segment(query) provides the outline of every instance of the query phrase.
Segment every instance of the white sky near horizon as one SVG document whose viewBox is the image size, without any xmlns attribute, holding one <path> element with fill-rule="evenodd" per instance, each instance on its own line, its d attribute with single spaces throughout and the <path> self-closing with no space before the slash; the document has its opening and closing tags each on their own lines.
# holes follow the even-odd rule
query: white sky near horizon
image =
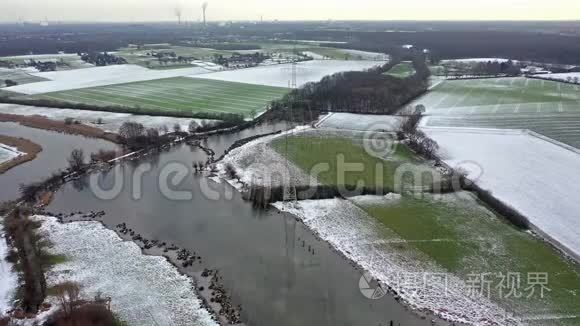
<svg viewBox="0 0 580 326">
<path fill-rule="evenodd" d="M 265 20 L 324 20 L 328 19 L 339 20 L 580 20 L 580 0 L 487 0 L 483 1 L 449 0 L 359 0 L 355 1 L 335 0 L 295 0 L 291 1 L 271 0 L 208 0 L 209 5 L 207 15 L 209 21 L 238 20 L 259 20 L 262 15 Z M 51 21 L 87 21 L 106 22 L 125 21 L 129 22 L 148 21 L 171 21 L 175 19 L 174 8 L 179 5 L 183 8 L 183 19 L 189 21 L 198 21 L 201 16 L 201 0 L 105 0 L 89 1 L 67 0 L 0 0 L 0 22 L 37 21 L 47 19 Z"/>
</svg>

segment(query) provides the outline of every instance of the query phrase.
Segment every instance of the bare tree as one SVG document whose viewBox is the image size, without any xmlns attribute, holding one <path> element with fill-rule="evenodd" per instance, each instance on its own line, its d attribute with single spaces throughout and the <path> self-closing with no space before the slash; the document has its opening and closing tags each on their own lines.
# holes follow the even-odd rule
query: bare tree
<svg viewBox="0 0 580 326">
<path fill-rule="evenodd" d="M 235 168 L 232 164 L 227 164 L 225 167 L 226 176 L 231 179 L 237 179 L 239 182 L 239 176 Z"/>
<path fill-rule="evenodd" d="M 55 295 L 58 299 L 65 314 L 65 315 L 70 316 L 74 310 L 75 307 L 79 301 L 80 297 L 80 292 L 81 288 L 79 284 L 74 282 L 67 281 L 56 285 L 53 288 Z"/>
<path fill-rule="evenodd" d="M 425 107 L 422 105 L 418 105 L 413 108 L 405 111 L 409 111 L 402 124 L 401 129 L 404 134 L 409 135 L 414 134 L 416 131 L 419 123 L 422 118 L 423 112 L 425 111 Z"/>
<path fill-rule="evenodd" d="M 126 139 L 130 139 L 138 137 L 143 135 L 145 131 L 145 129 L 143 125 L 139 123 L 133 122 L 127 121 L 129 122 L 124 122 L 121 126 L 119 130 L 119 135 L 124 138 Z"/>
<path fill-rule="evenodd" d="M 146 132 L 148 138 L 153 139 L 155 139 L 159 137 L 159 133 L 158 129 L 154 128 L 148 128 Z"/>
<path fill-rule="evenodd" d="M 192 120 L 189 124 L 188 129 L 189 133 L 193 134 L 194 133 L 195 133 L 200 126 L 195 120 Z"/>
<path fill-rule="evenodd" d="M 74 171 L 79 170 L 84 166 L 85 162 L 84 157 L 84 153 L 82 149 L 74 149 L 71 153 L 69 158 L 68 161 L 70 169 Z"/>
</svg>

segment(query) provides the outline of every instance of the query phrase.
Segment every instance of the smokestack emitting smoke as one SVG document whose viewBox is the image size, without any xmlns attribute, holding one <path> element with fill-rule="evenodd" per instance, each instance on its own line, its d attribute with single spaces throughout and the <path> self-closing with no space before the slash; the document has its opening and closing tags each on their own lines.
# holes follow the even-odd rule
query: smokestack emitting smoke
<svg viewBox="0 0 580 326">
<path fill-rule="evenodd" d="M 205 27 L 206 25 L 206 11 L 208 6 L 208 2 L 204 2 L 202 5 L 203 17 L 203 23 Z"/>
<path fill-rule="evenodd" d="M 179 5 L 177 5 L 174 10 L 174 12 L 178 20 L 178 24 L 181 24 L 182 10 L 181 6 Z"/>
</svg>

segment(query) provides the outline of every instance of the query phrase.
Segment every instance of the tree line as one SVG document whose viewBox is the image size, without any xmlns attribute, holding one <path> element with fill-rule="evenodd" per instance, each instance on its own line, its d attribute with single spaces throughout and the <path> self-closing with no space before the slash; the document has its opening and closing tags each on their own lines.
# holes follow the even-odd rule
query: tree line
<svg viewBox="0 0 580 326">
<path fill-rule="evenodd" d="M 309 83 L 292 91 L 281 99 L 271 102 L 272 111 L 265 113 L 265 118 L 274 118 L 288 119 L 294 121 L 314 121 L 322 111 L 376 114 L 391 114 L 427 90 L 430 73 L 425 61 L 425 56 L 421 53 L 413 53 L 412 62 L 415 69 L 415 74 L 406 78 L 398 78 L 384 74 L 400 61 L 394 59 L 384 65 L 364 71 L 355 71 L 343 72 L 324 77 L 321 81 Z"/>
<path fill-rule="evenodd" d="M 492 76 L 496 77 L 501 76 L 517 76 L 521 74 L 521 68 L 520 64 L 515 63 L 511 60 L 500 62 L 496 60 L 488 60 L 490 61 L 472 62 L 451 61 L 443 64 L 443 73 L 445 77 L 453 76 L 457 78 L 463 76 Z"/>
</svg>

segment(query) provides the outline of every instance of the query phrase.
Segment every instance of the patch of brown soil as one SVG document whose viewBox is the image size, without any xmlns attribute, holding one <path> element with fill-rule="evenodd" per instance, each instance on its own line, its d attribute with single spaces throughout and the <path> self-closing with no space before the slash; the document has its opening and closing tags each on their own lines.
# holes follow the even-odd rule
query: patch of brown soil
<svg viewBox="0 0 580 326">
<path fill-rule="evenodd" d="M 119 137 L 115 134 L 106 132 L 98 128 L 78 123 L 67 124 L 63 121 L 52 120 L 42 116 L 37 115 L 31 116 L 25 116 L 10 114 L 0 113 L 0 122 L 15 122 L 28 127 L 47 130 L 75 135 L 81 135 L 87 137 L 98 138 L 117 143 L 119 143 Z"/>
<path fill-rule="evenodd" d="M 15 158 L 9 161 L 0 164 L 0 174 L 4 173 L 10 169 L 16 166 L 34 159 L 38 153 L 42 151 L 42 147 L 41 146 L 26 139 L 22 138 L 17 138 L 0 135 L 0 143 L 13 147 L 15 147 L 21 152 L 25 154 Z"/>
</svg>

